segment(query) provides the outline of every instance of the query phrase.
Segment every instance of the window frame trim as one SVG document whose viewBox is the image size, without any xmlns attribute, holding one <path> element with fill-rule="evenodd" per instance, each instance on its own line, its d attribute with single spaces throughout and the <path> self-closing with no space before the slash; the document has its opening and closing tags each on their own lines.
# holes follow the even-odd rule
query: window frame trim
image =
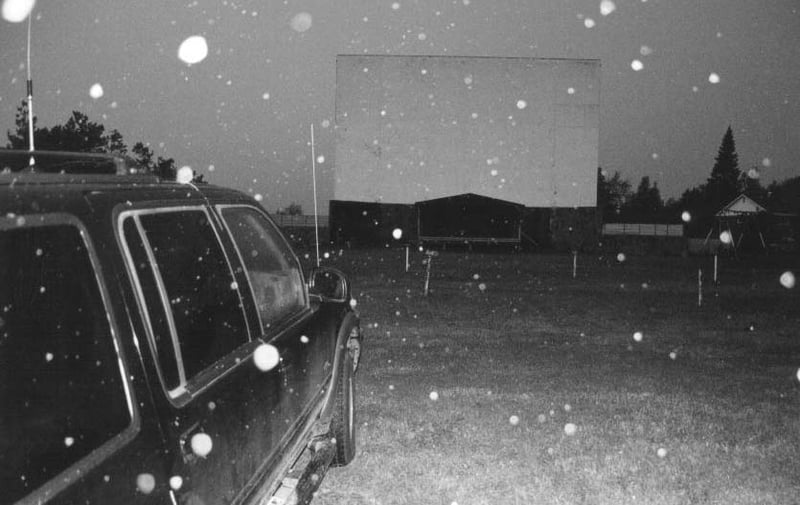
<svg viewBox="0 0 800 505">
<path fill-rule="evenodd" d="M 106 321 L 117 362 L 117 366 L 128 411 L 129 419 L 127 426 L 121 431 L 117 433 L 30 492 L 15 504 L 17 505 L 40 504 L 56 496 L 74 482 L 84 477 L 91 471 L 125 447 L 139 434 L 142 428 L 142 422 L 131 377 L 126 354 L 121 344 L 120 333 L 106 284 L 101 273 L 103 269 L 87 227 L 76 215 L 65 212 L 50 212 L 41 214 L 19 214 L 0 217 L 0 232 L 14 229 L 64 225 L 76 228 L 86 250 L 95 282 L 106 317 Z M 19 224 L 19 218 L 23 218 L 23 224 Z"/>
<path fill-rule="evenodd" d="M 241 289 L 237 284 L 236 290 L 241 314 L 245 324 L 246 341 L 224 356 L 219 358 L 199 373 L 191 377 L 186 377 L 180 346 L 180 341 L 174 323 L 172 310 L 159 268 L 153 256 L 151 244 L 140 223 L 139 216 L 177 212 L 200 211 L 205 214 L 227 266 L 229 276 L 234 282 L 236 278 L 233 264 L 221 235 L 220 225 L 215 224 L 216 217 L 207 204 L 197 203 L 196 204 L 175 206 L 159 204 L 132 209 L 128 206 L 116 216 L 117 223 L 116 230 L 125 258 L 125 265 L 134 288 L 135 298 L 144 323 L 150 352 L 157 358 L 158 354 L 155 344 L 153 328 L 140 280 L 136 271 L 129 245 L 124 235 L 124 221 L 130 217 L 134 218 L 137 230 L 145 248 L 150 268 L 154 275 L 161 305 L 166 314 L 177 365 L 180 384 L 171 390 L 167 388 L 160 362 L 156 358 L 153 364 L 156 370 L 162 391 L 173 406 L 182 407 L 236 367 L 234 366 L 214 366 L 221 363 L 226 364 L 232 355 L 238 356 L 243 348 L 247 348 L 257 339 L 253 334 Z"/>
<path fill-rule="evenodd" d="M 291 325 L 297 320 L 301 318 L 304 313 L 308 311 L 310 306 L 309 302 L 308 287 L 302 265 L 294 250 L 280 229 L 263 209 L 253 205 L 244 203 L 218 204 L 214 206 L 220 221 L 232 244 L 240 264 L 247 274 L 248 288 L 254 304 L 256 299 L 255 293 L 247 269 L 247 265 L 242 256 L 239 245 L 236 241 L 224 216 L 224 211 L 233 208 L 242 208 L 254 211 L 262 216 L 272 227 L 285 247 L 291 254 L 292 261 L 300 273 L 303 296 L 303 305 L 301 309 L 279 321 L 277 325 L 265 329 L 259 313 L 257 317 L 261 336 L 268 337 L 267 331 L 281 333 L 284 325 Z"/>
<path fill-rule="evenodd" d="M 167 389 L 163 376 L 163 371 L 158 358 L 158 352 L 153 331 L 149 332 L 148 336 L 154 353 L 156 357 L 157 368 L 164 387 L 170 397 L 178 396 L 183 393 L 187 382 L 184 365 L 173 314 L 171 309 L 167 309 L 170 305 L 159 267 L 155 259 L 151 244 L 141 224 L 138 212 L 131 217 L 144 247 L 149 267 L 153 275 L 160 302 L 164 310 L 173 351 L 175 356 L 179 385 L 173 390 Z M 141 282 L 137 275 L 136 290 L 141 299 L 146 300 L 141 286 Z M 146 323 L 152 331 L 152 325 L 149 310 L 144 311 Z M 125 241 L 126 253 L 130 254 L 127 240 L 122 236 Z M 128 260 L 133 264 L 132 255 Z"/>
</svg>

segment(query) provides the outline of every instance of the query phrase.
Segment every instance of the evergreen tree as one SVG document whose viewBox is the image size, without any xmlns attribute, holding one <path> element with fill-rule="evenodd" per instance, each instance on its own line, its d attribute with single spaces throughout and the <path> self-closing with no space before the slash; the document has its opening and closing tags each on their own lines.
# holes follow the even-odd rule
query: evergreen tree
<svg viewBox="0 0 800 505">
<path fill-rule="evenodd" d="M 64 125 L 57 125 L 51 128 L 39 128 L 35 126 L 37 120 L 34 116 L 34 142 L 36 150 L 80 152 L 104 152 L 124 154 L 128 151 L 120 134 L 116 129 L 106 134 L 104 125 L 90 121 L 86 115 L 77 111 L 73 111 L 71 116 Z M 8 147 L 14 149 L 28 149 L 28 110 L 27 105 L 24 101 L 18 108 L 15 119 L 16 128 L 14 132 L 6 132 L 9 140 Z"/>
<path fill-rule="evenodd" d="M 598 181 L 598 207 L 602 215 L 604 222 L 614 222 L 618 220 L 622 209 L 632 196 L 630 183 L 622 177 L 618 171 L 613 172 L 615 173 L 609 179 L 603 170 L 599 168 Z"/>
<path fill-rule="evenodd" d="M 748 172 L 742 172 L 740 177 L 739 186 L 742 192 L 757 202 L 763 205 L 766 203 L 768 195 L 767 194 L 767 189 L 762 186 L 759 179 L 760 175 L 757 167 L 753 166 Z"/>
<path fill-rule="evenodd" d="M 131 156 L 136 160 L 138 164 L 146 169 L 149 173 L 153 173 L 164 179 L 173 180 L 176 178 L 177 169 L 175 165 L 174 159 L 170 158 L 166 159 L 159 156 L 156 158 L 151 148 L 145 145 L 141 142 L 137 142 L 131 150 Z M 197 182 L 205 182 L 202 177 L 194 175 Z"/>
<path fill-rule="evenodd" d="M 651 185 L 649 176 L 643 176 L 636 190 L 623 210 L 623 216 L 627 221 L 636 222 L 656 222 L 660 217 L 664 205 L 656 182 Z"/>
<path fill-rule="evenodd" d="M 34 117 L 34 138 L 36 150 L 53 151 L 111 153 L 122 155 L 129 153 L 121 134 L 116 129 L 106 134 L 105 127 L 101 124 L 90 121 L 86 115 L 74 110 L 66 123 L 48 128 L 40 128 L 36 126 L 36 117 Z M 146 172 L 153 173 L 164 179 L 175 180 L 177 169 L 174 159 L 155 156 L 152 150 L 141 142 L 137 142 L 132 149 L 130 155 Z M 24 100 L 17 110 L 15 118 L 15 131 L 7 131 L 8 149 L 28 149 L 28 111 L 27 104 Z M 201 175 L 194 178 L 195 182 L 205 182 Z"/>
<path fill-rule="evenodd" d="M 736 152 L 735 143 L 730 125 L 723 137 L 711 174 L 707 181 L 705 195 L 709 205 L 714 209 L 718 209 L 733 200 L 743 190 L 740 184 L 741 172 L 738 165 L 738 156 Z"/>
<path fill-rule="evenodd" d="M 28 130 L 28 111 L 27 102 L 23 100 L 17 109 L 15 116 L 15 131 L 7 131 L 8 142 L 7 147 L 10 149 L 29 149 Z M 36 125 L 37 119 L 34 115 L 33 121 L 34 125 L 34 132 L 37 128 Z"/>
<path fill-rule="evenodd" d="M 800 216 L 800 175 L 780 182 L 774 181 L 767 187 L 768 196 L 765 203 L 771 211 L 776 212 L 792 214 Z"/>
</svg>

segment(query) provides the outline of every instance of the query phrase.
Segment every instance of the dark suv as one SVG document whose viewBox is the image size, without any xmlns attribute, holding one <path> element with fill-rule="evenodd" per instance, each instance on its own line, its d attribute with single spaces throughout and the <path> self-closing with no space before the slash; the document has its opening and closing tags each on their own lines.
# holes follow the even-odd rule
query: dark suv
<svg viewBox="0 0 800 505">
<path fill-rule="evenodd" d="M 330 464 L 346 465 L 355 454 L 354 379 L 363 338 L 345 277 L 333 268 L 312 268 L 305 279 L 297 257 L 263 208 L 246 194 L 212 185 L 170 182 L 138 173 L 124 159 L 111 156 L 0 150 L 0 503 L 97 504 L 289 504 L 309 501 Z"/>
</svg>

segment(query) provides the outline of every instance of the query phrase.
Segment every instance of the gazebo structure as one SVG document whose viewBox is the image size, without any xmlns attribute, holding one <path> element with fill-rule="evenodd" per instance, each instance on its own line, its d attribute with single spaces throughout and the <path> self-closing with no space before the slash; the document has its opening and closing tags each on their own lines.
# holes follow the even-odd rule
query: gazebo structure
<svg viewBox="0 0 800 505">
<path fill-rule="evenodd" d="M 762 232 L 763 222 L 769 215 L 766 209 L 751 198 L 744 194 L 740 194 L 732 201 L 726 205 L 715 214 L 715 223 L 706 236 L 706 242 L 716 229 L 721 242 L 724 246 L 731 249 L 735 255 L 743 247 L 767 250 L 767 246 Z"/>
</svg>

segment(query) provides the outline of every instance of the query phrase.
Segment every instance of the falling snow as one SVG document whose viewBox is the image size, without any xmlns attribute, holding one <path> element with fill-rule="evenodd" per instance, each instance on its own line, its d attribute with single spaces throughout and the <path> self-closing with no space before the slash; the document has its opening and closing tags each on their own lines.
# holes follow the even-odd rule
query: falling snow
<svg viewBox="0 0 800 505">
<path fill-rule="evenodd" d="M 136 487 L 139 492 L 146 495 L 150 494 L 155 488 L 155 478 L 152 474 L 148 473 L 142 473 L 137 476 L 136 483 Z"/>
<path fill-rule="evenodd" d="M 176 178 L 177 182 L 182 184 L 186 184 L 191 182 L 194 176 L 193 169 L 189 166 L 183 166 L 177 171 Z"/>
<path fill-rule="evenodd" d="M 190 65 L 198 63 L 204 60 L 208 54 L 208 47 L 205 37 L 196 35 L 186 38 L 180 45 L 178 51 L 178 58 L 186 63 Z"/>
<path fill-rule="evenodd" d="M 169 480 L 169 484 L 171 489 L 175 491 L 176 491 L 180 490 L 183 484 L 183 479 L 179 476 L 172 476 Z"/>
<path fill-rule="evenodd" d="M 294 15 L 290 22 L 290 25 L 293 30 L 299 33 L 305 32 L 311 28 L 312 24 L 312 16 L 307 12 L 301 12 Z"/>
<path fill-rule="evenodd" d="M 268 372 L 277 366 L 280 360 L 280 355 L 278 350 L 275 346 L 265 343 L 258 346 L 254 352 L 253 359 L 255 364 L 258 369 L 264 372 Z"/>
<path fill-rule="evenodd" d="M 2 7 L 2 17 L 7 21 L 13 23 L 19 23 L 27 19 L 35 5 L 35 0 L 4 0 Z"/>
<path fill-rule="evenodd" d="M 612 13 L 616 10 L 616 6 L 614 2 L 610 0 L 602 0 L 600 3 L 600 11 L 601 15 L 606 16 L 610 15 Z"/>
<path fill-rule="evenodd" d="M 196 456 L 203 458 L 207 457 L 211 452 L 213 448 L 213 442 L 211 437 L 205 433 L 197 433 L 192 436 L 190 443 L 192 451 Z"/>
<path fill-rule="evenodd" d="M 98 83 L 96 83 L 91 86 L 89 93 L 90 97 L 96 100 L 97 99 L 101 98 L 103 96 L 104 92 L 102 85 Z"/>
</svg>

